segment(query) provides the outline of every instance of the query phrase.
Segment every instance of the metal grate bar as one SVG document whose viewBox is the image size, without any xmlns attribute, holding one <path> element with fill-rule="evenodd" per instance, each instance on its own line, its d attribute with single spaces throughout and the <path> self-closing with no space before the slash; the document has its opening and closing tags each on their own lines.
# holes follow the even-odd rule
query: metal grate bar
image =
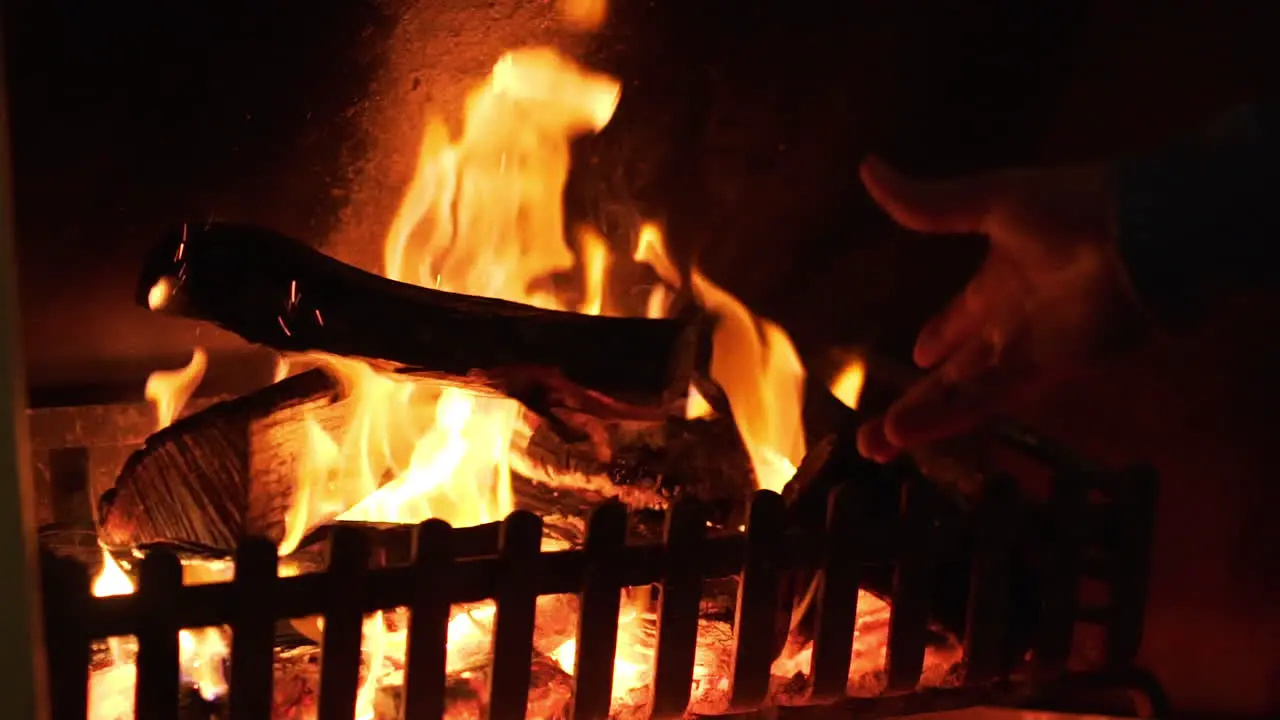
<svg viewBox="0 0 1280 720">
<path fill-rule="evenodd" d="M 182 585 L 182 570 L 180 561 L 172 554 L 161 552 L 147 555 L 142 561 L 136 595 L 138 604 L 144 611 L 148 621 L 140 625 L 136 634 L 138 645 L 136 661 L 137 675 L 135 690 L 135 716 L 137 720 L 177 720 L 179 704 L 180 678 L 180 664 L 179 629 L 174 606 L 175 593 Z"/>
<path fill-rule="evenodd" d="M 500 537 L 500 557 L 502 573 L 496 598 L 497 610 L 492 638 L 493 656 L 489 690 L 490 705 L 489 720 L 521 720 L 525 717 L 531 676 L 531 662 L 536 614 L 536 560 L 540 552 L 542 519 L 526 511 L 516 511 L 504 520 Z"/>
<path fill-rule="evenodd" d="M 621 587 L 618 568 L 623 559 L 622 550 L 625 544 L 627 525 L 626 507 L 619 502 L 613 501 L 602 505 L 593 512 L 587 530 L 585 549 L 589 562 L 580 597 L 574 674 L 576 679 L 571 718 L 575 720 L 604 720 L 609 716 L 616 651 Z"/>
<path fill-rule="evenodd" d="M 451 605 L 449 599 L 454 557 L 453 530 L 442 520 L 428 520 L 416 528 L 413 565 L 414 579 L 408 631 L 407 662 L 402 720 L 430 720 L 444 717 L 446 705 L 446 673 L 448 626 Z"/>
<path fill-rule="evenodd" d="M 923 669 L 931 596 L 931 575 L 933 564 L 933 537 L 932 490 L 923 478 L 913 477 L 903 482 L 901 515 L 896 534 L 900 554 L 894 577 L 890 615 L 890 625 L 886 658 L 886 673 L 890 691 L 911 691 L 917 686 Z"/>
<path fill-rule="evenodd" d="M 363 614 L 357 593 L 369 572 L 370 553 L 368 541 L 359 531 L 339 527 L 334 532 L 326 574 L 327 587 L 322 646 L 318 720 L 350 720 L 355 714 L 360 680 L 361 650 L 363 630 Z"/>
<path fill-rule="evenodd" d="M 817 599 L 818 606 L 813 654 L 812 679 L 809 700 L 815 702 L 845 697 L 852 655 L 861 567 L 860 536 L 864 531 L 860 509 L 863 484 L 846 484 L 835 489 L 829 500 L 827 518 L 827 547 Z"/>
<path fill-rule="evenodd" d="M 684 716 L 690 701 L 703 582 L 710 578 L 740 576 L 730 689 L 732 711 L 754 711 L 771 700 L 770 671 L 792 594 L 785 577 L 800 568 L 823 576 L 817 598 L 812 685 L 803 697 L 808 706 L 879 717 L 895 709 L 969 704 L 1016 679 L 1008 638 L 1012 558 L 1026 549 L 1014 518 L 1022 509 L 1009 481 L 994 482 L 978 499 L 974 545 L 960 550 L 973 558 L 966 642 L 969 670 L 957 692 L 917 692 L 928 626 L 934 569 L 947 548 L 937 490 L 918 478 L 906 480 L 897 517 L 870 518 L 863 484 L 850 483 L 829 497 L 825 530 L 814 535 L 787 531 L 782 500 L 775 492 L 755 493 L 746 534 L 708 539 L 705 507 L 683 500 L 669 510 L 663 544 L 626 545 L 626 508 L 611 502 L 591 516 L 585 549 L 542 553 L 540 518 L 520 510 L 503 521 L 495 544 L 475 543 L 478 532 L 431 520 L 414 529 L 412 564 L 370 570 L 369 529 L 339 526 L 330 531 L 330 563 L 323 573 L 280 579 L 275 548 L 265 540 L 246 540 L 237 556 L 236 578 L 230 583 L 183 587 L 179 561 L 171 554 L 153 551 L 143 561 L 138 592 L 132 596 L 90 598 L 88 574 L 80 564 L 52 560 L 46 564 L 50 664 L 55 671 L 56 720 L 85 717 L 89 638 L 135 634 L 139 639 L 137 717 L 141 720 L 175 719 L 179 705 L 179 628 L 231 624 L 233 632 L 230 713 L 232 720 L 269 720 L 275 619 L 322 614 L 325 620 L 318 710 L 323 720 L 352 717 L 359 683 L 363 617 L 369 611 L 409 607 L 408 651 L 402 720 L 431 720 L 445 715 L 446 650 L 451 604 L 490 598 L 497 600 L 488 717 L 500 720 L 526 716 L 537 596 L 565 592 L 581 593 L 573 717 L 600 720 L 609 714 L 621 588 L 661 583 L 651 708 L 656 717 Z M 1081 610 L 1070 590 L 1076 586 L 1085 497 L 1080 484 L 1060 479 L 1051 503 L 1054 531 L 1041 562 L 1047 604 L 1038 612 L 1037 678 L 1058 670 Z M 889 695 L 842 700 L 849 670 L 858 588 L 867 571 L 891 562 L 895 573 L 887 664 Z M 1116 581 L 1121 590 L 1104 617 L 1120 635 L 1117 654 L 1132 646 L 1136 634 L 1120 621 L 1138 610 L 1144 585 Z M 1112 533 L 1102 549 L 1109 568 L 1142 568 L 1148 551 L 1141 533 Z M 1106 526 L 1150 509 L 1154 488 L 1137 486 L 1133 494 L 1113 497 Z M 459 541 L 471 552 L 491 547 L 493 555 L 459 556 Z"/>
<path fill-rule="evenodd" d="M 270 716 L 273 685 L 273 647 L 275 628 L 275 614 L 261 611 L 273 605 L 278 575 L 278 559 L 275 545 L 266 539 L 252 538 L 242 544 L 236 555 L 233 588 L 237 598 L 232 620 L 231 672 L 229 706 L 230 720 L 257 720 Z"/>
<path fill-rule="evenodd" d="M 759 707 L 769 695 L 770 668 L 779 649 L 775 628 L 780 616 L 789 619 L 789 612 L 780 613 L 782 559 L 780 550 L 785 529 L 785 506 L 779 494 L 767 491 L 759 491 L 753 494 L 746 531 L 747 549 L 739 589 L 734 626 L 744 631 L 734 633 L 734 646 L 730 706 L 733 710 Z"/>
<path fill-rule="evenodd" d="M 666 547 L 665 562 L 657 624 L 657 646 L 651 708 L 655 718 L 683 717 L 689 703 L 696 650 L 699 606 L 702 593 L 704 550 L 706 543 L 706 512 L 701 505 L 685 500 L 679 503 L 668 513 L 664 532 Z"/>
<path fill-rule="evenodd" d="M 1012 481 L 1007 478 L 999 477 L 992 479 L 984 489 L 975 512 L 977 538 L 972 567 L 965 640 L 966 682 L 977 684 L 990 682 L 1006 674 L 1011 662 L 1006 627 L 1011 605 L 1010 577 L 1016 517 L 1016 496 Z"/>
</svg>

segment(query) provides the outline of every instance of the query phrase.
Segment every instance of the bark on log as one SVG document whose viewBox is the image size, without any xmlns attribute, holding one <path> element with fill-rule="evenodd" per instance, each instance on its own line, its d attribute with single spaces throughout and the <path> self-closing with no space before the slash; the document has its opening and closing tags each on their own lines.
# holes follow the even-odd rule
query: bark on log
<svg viewBox="0 0 1280 720">
<path fill-rule="evenodd" d="M 475 381 L 487 379 L 508 395 L 518 396 L 519 388 L 502 387 L 511 377 L 524 378 L 529 367 L 563 375 L 570 383 L 621 401 L 660 407 L 682 397 L 693 371 L 709 356 L 709 327 L 696 312 L 679 319 L 617 318 L 547 310 L 512 302 L 427 289 L 374 275 L 322 254 L 303 243 L 268 230 L 225 224 L 189 225 L 165 238 L 149 255 L 138 283 L 138 302 L 147 307 L 216 324 L 250 341 L 284 351 L 318 351 L 384 361 L 404 369 Z"/>
<path fill-rule="evenodd" d="M 234 549 L 239 538 L 257 534 L 279 542 L 284 537 L 286 512 L 293 506 L 303 456 L 308 449 L 307 423 L 313 420 L 334 436 L 341 436 L 353 408 L 335 379 L 322 370 L 311 370 L 245 396 L 214 405 L 153 434 L 127 461 L 113 489 L 99 503 L 100 539 L 114 550 L 149 544 L 174 544 L 186 551 L 222 555 Z M 581 518 L 604 498 L 616 497 L 636 509 L 661 510 L 671 500 L 690 494 L 719 507 L 722 523 L 737 522 L 754 483 L 746 453 L 730 419 L 686 421 L 652 413 L 630 414 L 627 406 L 590 405 L 592 411 L 620 410 L 625 417 L 597 417 L 577 407 L 554 406 L 526 416 L 528 461 L 516 469 L 516 505 L 547 515 L 556 513 Z M 547 395 L 563 402 L 580 394 Z M 694 478 L 698 481 L 674 482 L 673 478 Z"/>
</svg>

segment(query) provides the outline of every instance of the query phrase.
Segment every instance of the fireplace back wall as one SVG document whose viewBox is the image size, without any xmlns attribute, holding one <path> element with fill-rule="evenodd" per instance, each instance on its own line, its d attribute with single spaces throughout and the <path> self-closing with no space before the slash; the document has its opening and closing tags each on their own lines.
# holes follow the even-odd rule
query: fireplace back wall
<svg viewBox="0 0 1280 720">
<path fill-rule="evenodd" d="M 5 9 L 25 349 L 33 401 L 40 404 L 137 397 L 149 370 L 182 364 L 194 343 L 214 351 L 205 393 L 263 379 L 270 361 L 231 336 L 135 308 L 131 294 L 140 256 L 164 228 L 186 219 L 212 217 L 257 223 L 314 241 L 341 258 L 376 265 L 379 241 L 411 167 L 426 112 L 456 113 L 466 86 L 484 74 L 503 48 L 552 42 L 625 79 L 624 100 L 610 129 L 580 146 L 568 198 L 571 209 L 611 217 L 609 208 L 632 207 L 665 215 L 678 253 L 791 330 L 805 354 L 818 359 L 833 344 L 864 343 L 901 355 L 920 320 L 961 283 L 980 246 L 912 237 L 889 226 L 857 185 L 856 164 L 873 149 L 919 172 L 943 175 L 1004 163 L 1063 159 L 1141 147 L 1273 85 L 1275 11 L 1260 3 L 1226 9 L 1165 7 L 1162 3 L 845 3 L 706 0 L 702 2 L 615 0 L 610 23 L 598 37 L 577 36 L 555 23 L 553 3 L 498 0 L 165 3 L 154 0 L 111 6 L 59 0 L 12 0 Z M 1081 449 L 1112 460 L 1152 459 L 1165 478 L 1146 659 L 1184 707 L 1257 713 L 1280 709 L 1280 659 L 1264 638 L 1277 636 L 1275 525 L 1256 516 L 1280 504 L 1267 449 L 1278 428 L 1269 409 L 1280 397 L 1269 371 L 1280 357 L 1277 332 L 1226 310 L 1212 328 L 1113 369 L 1047 403 L 1029 418 Z M 1273 298 L 1248 300 L 1250 317 L 1276 317 Z"/>
</svg>

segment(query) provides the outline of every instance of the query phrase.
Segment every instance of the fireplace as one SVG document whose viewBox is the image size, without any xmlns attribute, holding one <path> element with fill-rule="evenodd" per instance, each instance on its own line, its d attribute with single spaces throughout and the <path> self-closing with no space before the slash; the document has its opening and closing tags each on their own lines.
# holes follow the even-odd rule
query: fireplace
<svg viewBox="0 0 1280 720">
<path fill-rule="evenodd" d="M 101 303 L 24 280 L 34 405 L 28 413 L 43 546 L 51 694 L 58 717 L 81 717 L 105 697 L 137 716 L 405 717 L 838 713 L 885 717 L 994 705 L 1148 714 L 1164 709 L 1161 687 L 1138 667 L 1158 478 L 1146 465 L 1089 462 L 1013 424 L 987 439 L 1013 464 L 964 446 L 878 468 L 852 453 L 850 429 L 897 386 L 871 352 L 825 357 L 820 315 L 799 316 L 787 302 L 816 290 L 773 286 L 764 269 L 785 261 L 775 247 L 744 264 L 698 238 L 743 229 L 723 208 L 768 205 L 736 179 L 796 172 L 787 155 L 817 152 L 795 128 L 778 128 L 777 155 L 742 155 L 728 138 L 754 133 L 701 91 L 713 88 L 741 105 L 755 90 L 724 67 L 766 63 L 696 12 L 616 0 L 606 28 L 592 30 L 594 4 L 352 4 L 332 17 L 298 25 L 299 46 L 263 86 L 188 105 L 198 127 L 265 125 L 209 152 L 247 155 L 260 171 L 227 160 L 228 191 L 208 157 L 195 158 L 202 180 L 176 184 L 160 149 L 141 155 L 137 196 L 182 184 L 159 213 L 119 205 L 122 250 L 94 266 L 64 252 L 25 251 L 24 277 L 65 276 Z M 459 437 L 472 446 L 515 437 L 519 456 L 453 469 L 484 502 L 425 490 L 427 510 L 388 511 L 385 498 L 427 476 Z M 346 100 L 284 97 L 282 88 L 331 51 L 322 38 L 347 32 L 349 73 L 321 73 Z M 299 19 L 287 12 L 248 7 L 218 13 L 216 31 L 258 38 L 264 48 Z M 818 235 L 848 219 L 816 199 L 811 207 L 759 211 L 762 228 Z M 445 67 L 438 38 L 487 38 L 458 71 L 409 72 L 402 55 L 418 52 Z M 82 238 L 50 204 L 23 210 L 28 236 Z M 907 307 L 852 334 L 891 349 L 918 308 Z M 86 363 L 51 339 L 67 307 L 82 307 Z M 813 100 L 817 74 L 803 74 L 785 96 L 814 116 L 835 108 Z M 667 24 L 673 48 L 657 72 L 640 59 L 658 54 L 639 29 Z M 389 447 L 382 466 L 336 488 L 313 478 L 348 478 L 373 444 Z M 477 245 L 496 216 L 528 242 L 518 248 Z M 446 217 L 468 242 L 451 255 L 431 246 Z M 491 165 L 525 174 L 524 196 L 485 174 Z M 304 105 L 321 119 L 313 131 L 280 119 Z M 32 25 L 57 25 L 59 9 L 20 8 Z M 131 71 L 158 73 L 142 57 L 124 60 Z M 490 105 L 484 87 L 523 106 Z M 429 132 L 422 105 L 446 120 Z M 102 167 L 75 177 L 101 184 Z M 941 279 L 916 300 L 950 289 Z M 339 105 L 363 97 L 358 115 Z M 761 9 L 742 26 L 768 23 Z M 36 95 L 29 75 L 18 96 Z"/>
</svg>

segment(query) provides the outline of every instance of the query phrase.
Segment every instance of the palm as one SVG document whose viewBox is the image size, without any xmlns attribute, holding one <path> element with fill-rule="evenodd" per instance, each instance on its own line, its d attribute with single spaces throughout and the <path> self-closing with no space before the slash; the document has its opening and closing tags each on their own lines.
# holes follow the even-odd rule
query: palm
<svg viewBox="0 0 1280 720">
<path fill-rule="evenodd" d="M 863 179 L 875 200 L 902 225 L 925 232 L 986 234 L 992 243 L 989 255 L 963 292 L 921 330 L 913 353 L 917 365 L 934 370 L 900 399 L 883 420 L 866 423 L 859 440 L 865 454 L 885 460 L 901 448 L 964 432 L 1079 367 L 1105 345 L 1123 323 L 1115 309 L 1129 307 L 1120 269 L 1111 249 L 1105 175 L 1091 167 L 1043 171 L 1012 171 L 945 183 L 921 183 L 905 178 L 873 159 L 863 165 Z"/>
</svg>

